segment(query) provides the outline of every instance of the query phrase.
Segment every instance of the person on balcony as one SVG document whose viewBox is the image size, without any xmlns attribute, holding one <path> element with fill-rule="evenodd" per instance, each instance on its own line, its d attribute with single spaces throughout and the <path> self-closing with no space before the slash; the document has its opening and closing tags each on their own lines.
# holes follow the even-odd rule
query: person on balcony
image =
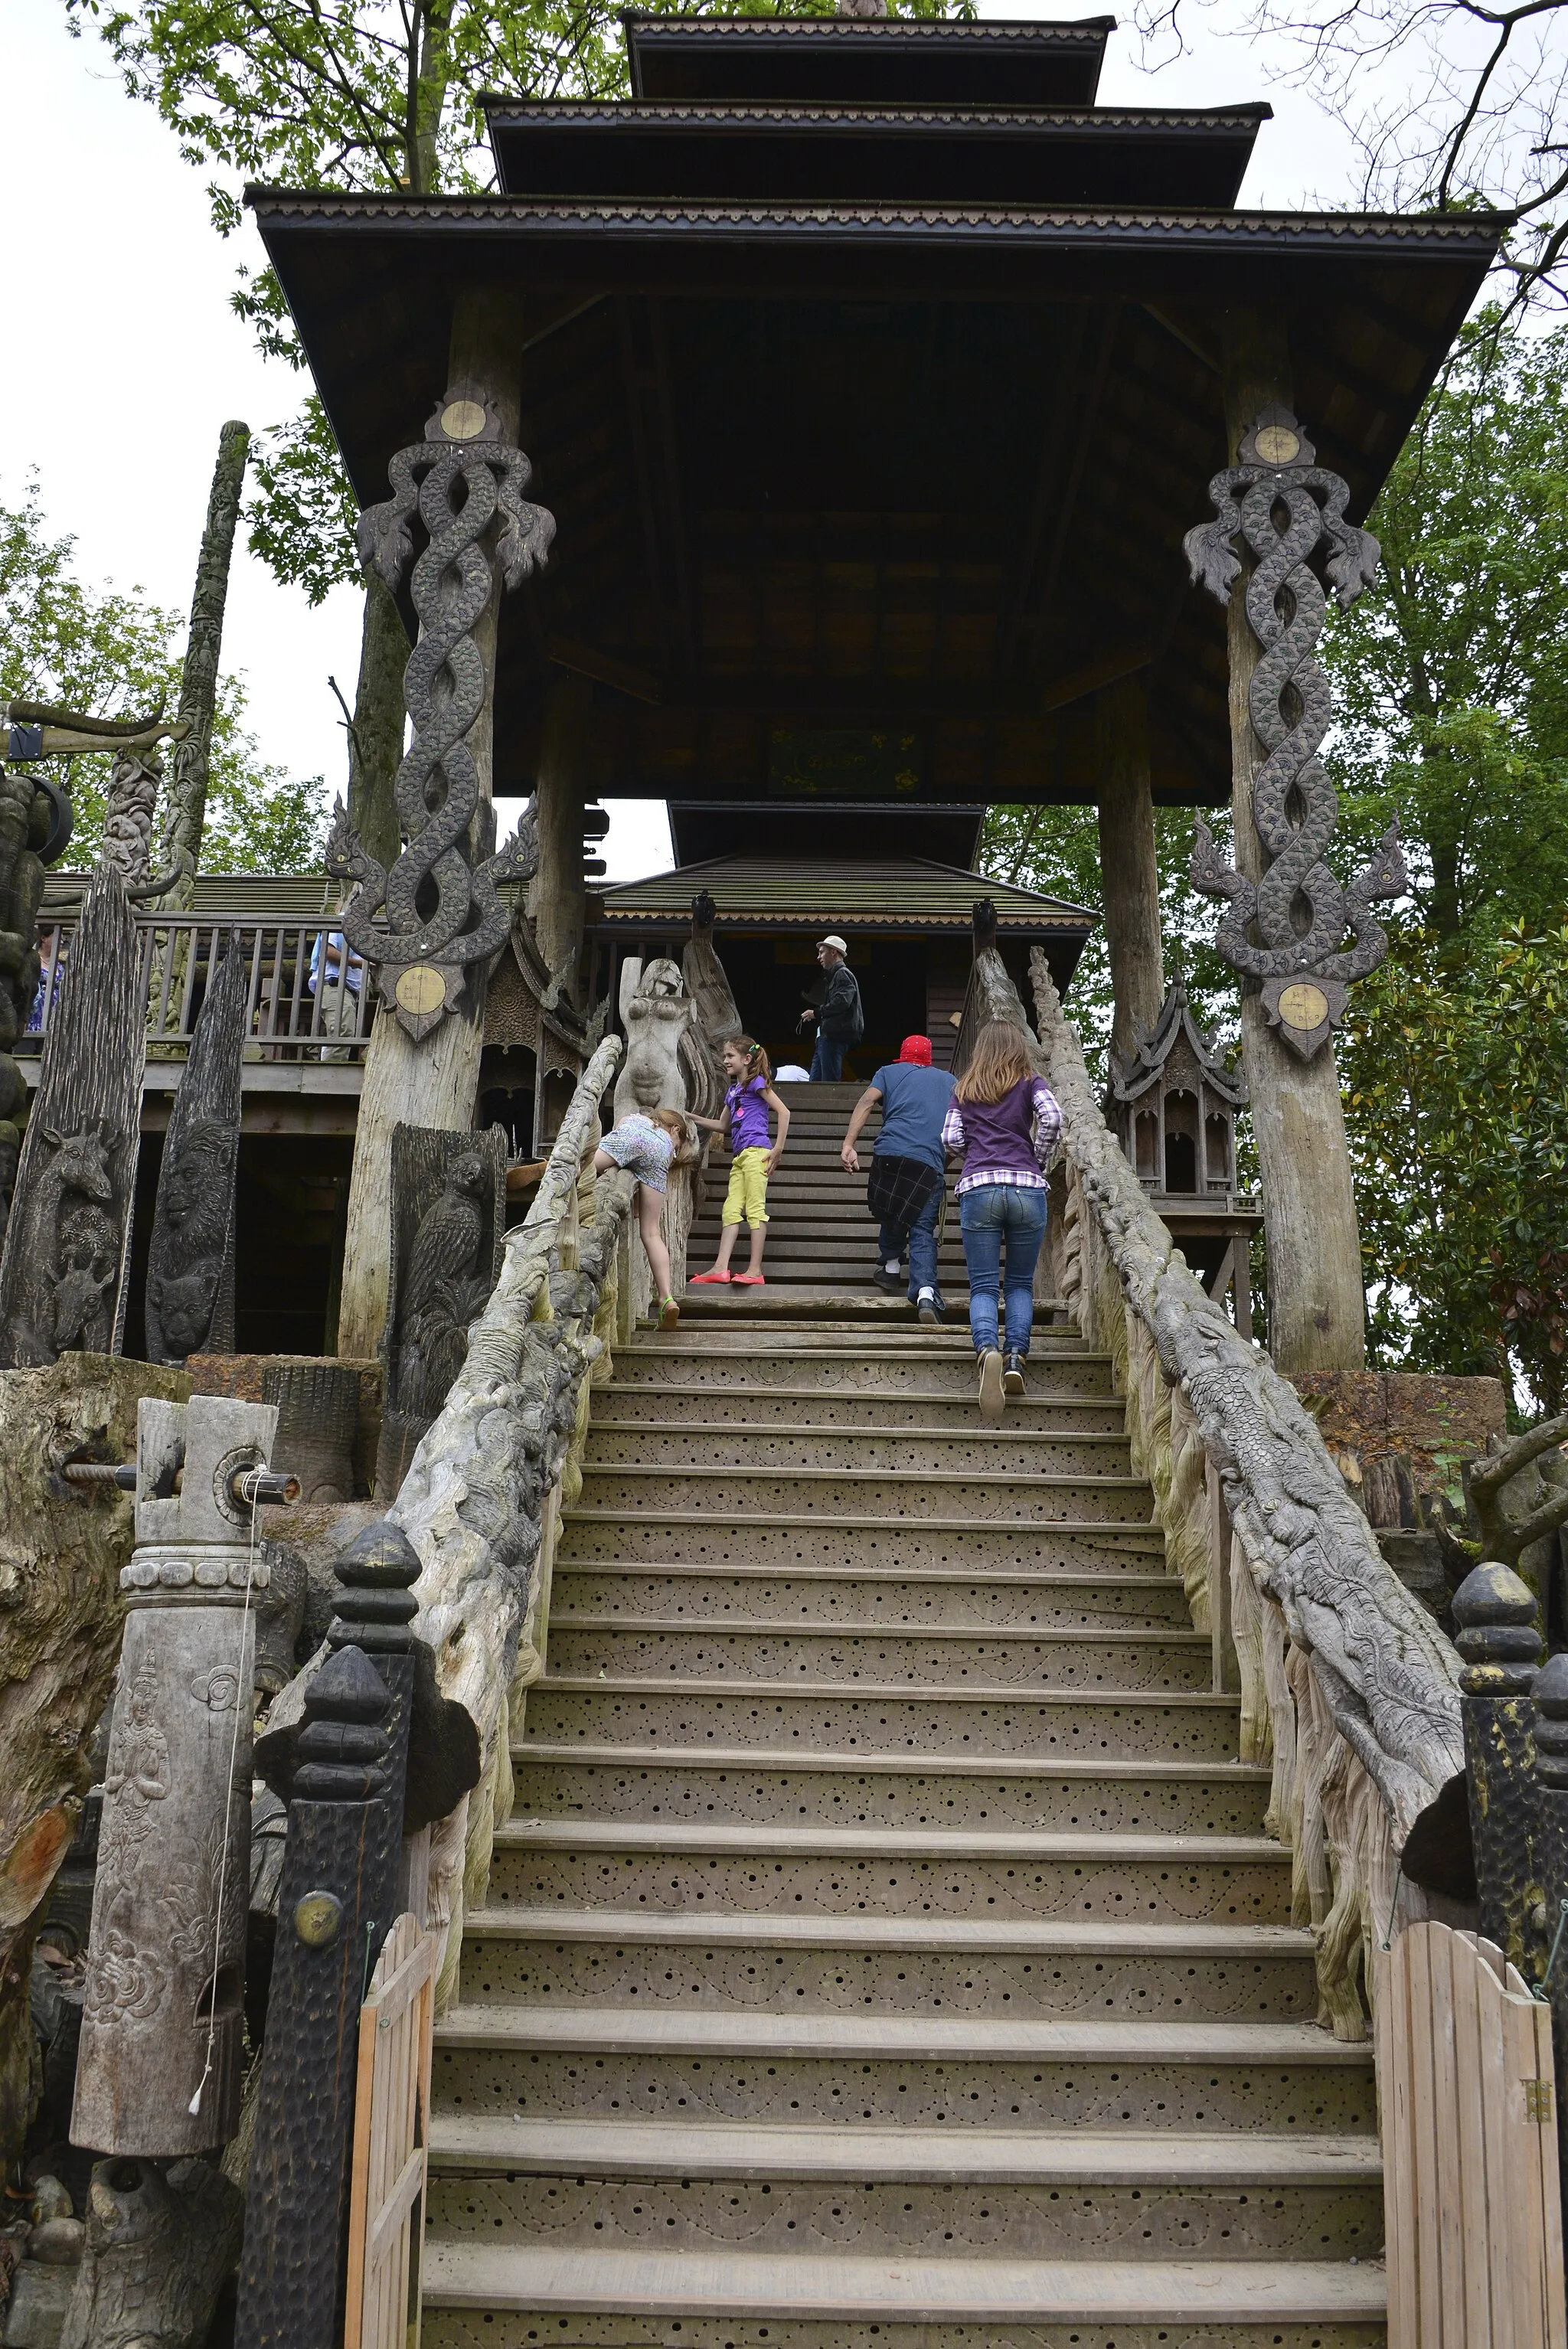
<svg viewBox="0 0 1568 2349">
<path fill-rule="evenodd" d="M 904 1038 L 898 1062 L 880 1068 L 856 1103 L 839 1154 L 847 1173 L 860 1173 L 857 1139 L 873 1107 L 881 1102 L 882 1116 L 868 1180 L 867 1206 L 880 1222 L 877 1261 L 872 1278 L 879 1287 L 892 1290 L 903 1286 L 903 1263 L 908 1250 L 908 1296 L 923 1323 L 940 1323 L 945 1311 L 937 1272 L 937 1227 L 944 1198 L 944 1154 L 943 1126 L 954 1090 L 954 1078 L 934 1067 L 932 1040 L 922 1034 Z"/>
<path fill-rule="evenodd" d="M 324 1037 L 357 1037 L 359 1030 L 359 1000 L 366 969 L 363 957 L 351 950 L 342 931 L 318 932 L 313 943 L 308 977 L 309 991 L 319 999 L 318 1033 Z M 353 1056 L 347 1044 L 335 1043 L 322 1048 L 322 1062 L 347 1062 Z"/>
<path fill-rule="evenodd" d="M 827 976 L 818 1004 L 803 1012 L 799 1025 L 805 1030 L 815 1028 L 816 1040 L 810 1071 L 810 1081 L 836 1082 L 841 1080 L 846 1049 L 860 1040 L 865 1030 L 859 986 L 847 964 L 848 943 L 841 936 L 831 934 L 820 943 L 816 958 Z"/>
</svg>

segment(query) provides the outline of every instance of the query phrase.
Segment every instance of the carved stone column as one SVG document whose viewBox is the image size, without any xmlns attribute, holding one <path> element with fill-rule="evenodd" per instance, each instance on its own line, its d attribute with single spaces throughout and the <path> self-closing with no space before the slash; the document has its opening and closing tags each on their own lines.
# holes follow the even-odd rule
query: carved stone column
<svg viewBox="0 0 1568 2349">
<path fill-rule="evenodd" d="M 242 1988 L 248 1888 L 254 1625 L 246 1586 L 265 1589 L 269 1571 L 253 1535 L 253 1508 L 235 1490 L 235 1477 L 265 1465 L 275 1431 L 274 1411 L 226 1398 L 199 1397 L 185 1404 L 143 1400 L 138 1416 L 136 1548 L 120 1578 L 129 1609 L 110 1735 L 72 2126 L 72 2141 L 104 2154 L 175 2158 L 223 2145 L 238 2124 L 242 2049 Z"/>
<path fill-rule="evenodd" d="M 1532 1692 L 1542 1647 L 1533 1594 L 1512 1570 L 1494 1561 L 1479 1566 L 1465 1578 L 1454 1599 L 1459 1650 L 1466 1663 L 1460 1680 L 1469 1806 L 1481 1933 L 1497 1944 L 1527 1979 L 1531 1979 L 1532 1917 L 1540 1899 L 1535 1852 L 1535 1793 L 1532 1780 Z"/>
<path fill-rule="evenodd" d="M 537 860 L 531 818 L 500 856 L 492 855 L 492 692 L 500 594 L 543 565 L 553 532 L 552 517 L 522 499 L 531 470 L 517 443 L 521 324 L 517 307 L 503 295 L 459 294 L 455 304 L 449 382 L 422 440 L 392 460 L 393 499 L 361 517 L 361 554 L 394 586 L 407 572 L 417 511 L 428 542 L 407 574 L 422 633 L 407 667 L 406 694 L 415 736 L 396 783 L 406 846 L 390 870 L 371 856 L 341 812 L 328 850 L 328 869 L 359 885 L 341 924 L 351 946 L 377 968 L 383 1000 L 372 1030 L 358 1113 L 341 1289 L 339 1357 L 372 1357 L 379 1348 L 387 1306 L 387 1184 L 392 1130 L 399 1123 L 460 1132 L 470 1127 L 478 1087 L 485 975 L 510 926 L 495 885 L 531 875 Z"/>
<path fill-rule="evenodd" d="M 1554 1958 L 1546 1987 L 1553 2011 L 1555 2100 L 1561 2176 L 1568 2179 L 1568 1652 L 1553 1655 L 1535 1676 L 1533 1690 L 1534 1780 L 1539 1873 L 1543 1898 L 1546 1954 Z"/>
<path fill-rule="evenodd" d="M 1243 1052 L 1259 1161 L 1269 1268 L 1271 1352 L 1287 1378 L 1322 1371 L 1359 1370 L 1365 1365 L 1365 1308 L 1356 1209 L 1332 1041 L 1325 1040 L 1305 1059 L 1283 1040 L 1256 986 L 1243 986 L 1242 1002 Z M 1252 688 L 1264 652 L 1249 621 L 1245 588 L 1254 565 L 1251 548 L 1238 543 L 1241 575 L 1228 599 L 1234 866 L 1241 883 L 1255 889 L 1268 864 L 1254 817 L 1254 788 L 1270 757 L 1252 720 Z M 1291 400 L 1289 354 L 1283 320 L 1274 313 L 1227 313 L 1223 334 L 1223 390 L 1228 441 L 1233 465 L 1247 432 L 1270 405 Z"/>
<path fill-rule="evenodd" d="M 1142 679 L 1134 676 L 1103 690 L 1096 698 L 1095 718 L 1099 829 L 1107 939 L 1115 1003 L 1110 1047 L 1124 1059 L 1134 1053 L 1139 1030 L 1151 1031 L 1158 1019 L 1165 994 L 1161 946 L 1158 871 L 1149 763 L 1146 699 Z"/>
</svg>

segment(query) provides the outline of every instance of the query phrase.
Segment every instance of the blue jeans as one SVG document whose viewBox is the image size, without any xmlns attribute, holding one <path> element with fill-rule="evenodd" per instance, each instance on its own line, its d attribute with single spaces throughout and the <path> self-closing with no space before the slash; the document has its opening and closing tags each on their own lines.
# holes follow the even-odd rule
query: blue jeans
<svg viewBox="0 0 1568 2349">
<path fill-rule="evenodd" d="M 936 1226 L 943 1199 L 943 1188 L 937 1185 L 912 1225 L 901 1227 L 885 1223 L 879 1227 L 878 1257 L 884 1264 L 901 1258 L 908 1247 L 909 1301 L 916 1303 L 921 1288 L 929 1288 L 941 1298 L 937 1271 Z"/>
<path fill-rule="evenodd" d="M 998 1346 L 998 1291 L 1005 1287 L 1006 1309 L 1005 1351 L 1027 1356 L 1032 1328 L 1034 1274 L 1047 1227 L 1047 1195 L 1044 1188 L 985 1184 L 960 1196 L 961 1225 L 970 1286 L 970 1325 L 976 1353 Z M 1006 1272 L 1002 1271 L 1004 1237 L 1006 1240 Z"/>
<path fill-rule="evenodd" d="M 827 1037 L 818 1030 L 810 1071 L 810 1081 L 836 1082 L 841 1079 L 843 1058 L 849 1040 L 837 1040 Z"/>
</svg>

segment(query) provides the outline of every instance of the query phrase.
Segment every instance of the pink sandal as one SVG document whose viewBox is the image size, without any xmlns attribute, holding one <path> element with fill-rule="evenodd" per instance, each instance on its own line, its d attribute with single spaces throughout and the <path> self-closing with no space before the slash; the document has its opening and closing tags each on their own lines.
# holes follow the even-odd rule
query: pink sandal
<svg viewBox="0 0 1568 2349">
<path fill-rule="evenodd" d="M 759 1273 L 748 1273 L 733 1276 L 734 1285 L 749 1285 L 761 1286 L 766 1285 L 765 1277 Z"/>
<path fill-rule="evenodd" d="M 719 1270 L 716 1269 L 690 1277 L 687 1286 L 709 1284 L 729 1284 L 734 1277 L 727 1270 Z"/>
</svg>

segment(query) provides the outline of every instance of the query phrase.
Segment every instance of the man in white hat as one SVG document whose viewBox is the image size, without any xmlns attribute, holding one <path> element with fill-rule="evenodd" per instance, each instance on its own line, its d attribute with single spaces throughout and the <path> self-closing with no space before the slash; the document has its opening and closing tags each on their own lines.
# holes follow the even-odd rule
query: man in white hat
<svg viewBox="0 0 1568 2349">
<path fill-rule="evenodd" d="M 830 935 L 819 943 L 817 960 L 827 975 L 827 982 L 817 1009 L 804 1011 L 803 1025 L 815 1024 L 816 1037 L 810 1074 L 812 1081 L 840 1081 L 845 1050 L 863 1036 L 863 1014 L 858 984 L 847 963 L 847 942 L 840 936 Z"/>
</svg>

